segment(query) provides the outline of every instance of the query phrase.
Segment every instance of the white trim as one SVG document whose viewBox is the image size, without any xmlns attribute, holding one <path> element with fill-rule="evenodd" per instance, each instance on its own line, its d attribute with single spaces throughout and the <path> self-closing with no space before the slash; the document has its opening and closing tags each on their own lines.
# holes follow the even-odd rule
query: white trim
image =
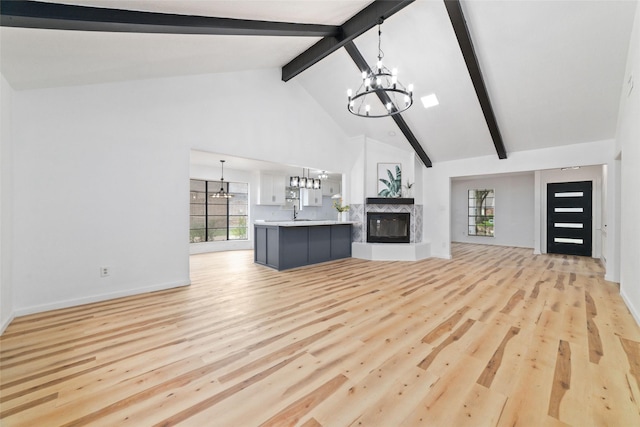
<svg viewBox="0 0 640 427">
<path fill-rule="evenodd" d="M 217 241 L 209 242 L 189 243 L 189 254 L 192 255 L 206 253 L 237 250 L 250 250 L 254 249 L 254 244 L 253 240 L 230 240 L 226 241 Z M 251 230 L 253 234 L 253 226 L 250 226 Z"/>
<path fill-rule="evenodd" d="M 352 257 L 374 261 L 415 261 L 425 259 L 430 257 L 430 243 L 426 242 L 418 243 L 370 243 L 352 242 Z"/>
<path fill-rule="evenodd" d="M 623 289 L 622 288 L 620 294 L 627 307 L 634 318 L 637 324 L 640 326 L 640 313 L 638 313 L 628 297 L 626 295 Z"/>
<path fill-rule="evenodd" d="M 53 303 L 27 307 L 15 311 L 16 317 L 48 311 L 72 307 L 91 303 L 100 302 L 113 299 L 135 295 L 187 286 L 191 284 L 190 282 L 176 281 L 152 286 L 130 289 L 123 291 L 97 295 L 69 300 L 60 301 Z"/>
<path fill-rule="evenodd" d="M 14 319 L 15 318 L 15 314 L 13 313 L 11 313 L 8 318 L 4 324 L 0 325 L 0 336 L 3 334 L 6 329 Z"/>
</svg>

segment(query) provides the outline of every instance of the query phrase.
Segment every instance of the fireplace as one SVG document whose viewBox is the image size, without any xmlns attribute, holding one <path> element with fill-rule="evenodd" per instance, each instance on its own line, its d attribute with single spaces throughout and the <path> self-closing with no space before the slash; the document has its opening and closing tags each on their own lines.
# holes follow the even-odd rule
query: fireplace
<svg viewBox="0 0 640 427">
<path fill-rule="evenodd" d="M 372 243 L 410 243 L 410 213 L 367 212 L 367 242 Z"/>
</svg>

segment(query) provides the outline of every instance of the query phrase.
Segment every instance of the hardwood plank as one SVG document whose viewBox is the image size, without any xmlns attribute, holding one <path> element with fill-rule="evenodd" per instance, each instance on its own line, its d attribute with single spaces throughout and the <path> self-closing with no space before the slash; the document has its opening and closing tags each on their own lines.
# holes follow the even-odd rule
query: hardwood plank
<svg viewBox="0 0 640 427">
<path fill-rule="evenodd" d="M 493 356 L 476 382 L 481 385 L 488 388 L 490 387 L 501 364 L 506 346 L 509 340 L 519 333 L 520 329 L 512 326 L 503 339 Z"/>
<path fill-rule="evenodd" d="M 294 426 L 298 421 L 312 409 L 333 393 L 343 384 L 348 380 L 346 376 L 340 374 L 335 377 L 317 389 L 301 398 L 277 414 L 260 425 L 260 427 Z"/>
<path fill-rule="evenodd" d="M 560 340 L 558 348 L 558 353 L 550 399 L 548 408 L 548 415 L 560 420 L 560 405 L 565 394 L 571 387 L 571 350 L 568 342 Z"/>
<path fill-rule="evenodd" d="M 451 331 L 456 324 L 460 321 L 465 313 L 469 310 L 469 306 L 465 306 L 458 310 L 451 316 L 422 338 L 422 342 L 428 343 L 432 343 L 437 340 L 446 333 Z"/>
<path fill-rule="evenodd" d="M 480 427 L 484 426 L 488 427 L 492 427 L 496 425 L 501 415 L 508 397 L 476 383 L 472 385 L 467 395 L 463 401 L 462 406 L 458 412 L 454 415 L 450 422 L 450 426 L 463 427 Z"/>
<path fill-rule="evenodd" d="M 213 419 L 218 425 L 391 426 L 537 426 L 640 425 L 640 329 L 624 304 L 617 284 L 605 281 L 603 268 L 597 259 L 557 255 L 533 255 L 530 249 L 453 243 L 451 260 L 431 259 L 414 262 L 376 262 L 348 259 L 280 272 L 254 264 L 252 251 L 223 252 L 191 256 L 191 286 L 16 318 L 0 339 L 0 422 L 3 426 L 119 425 L 211 425 Z"/>
<path fill-rule="evenodd" d="M 424 358 L 418 365 L 418 367 L 425 370 L 428 369 L 432 362 L 433 362 L 440 352 L 444 350 L 448 346 L 458 340 L 472 327 L 475 322 L 475 319 L 468 319 L 459 327 L 446 339 L 432 350 L 427 357 Z"/>
<path fill-rule="evenodd" d="M 634 378 L 637 386 L 640 390 L 640 342 L 637 342 L 623 338 L 624 337 L 619 337 L 630 367 L 629 371 L 630 375 Z"/>
<path fill-rule="evenodd" d="M 597 315 L 597 311 L 596 306 L 588 290 L 585 294 L 586 311 L 587 319 L 588 340 L 590 361 L 593 363 L 598 364 L 604 353 L 598 328 L 594 320 Z"/>
</svg>

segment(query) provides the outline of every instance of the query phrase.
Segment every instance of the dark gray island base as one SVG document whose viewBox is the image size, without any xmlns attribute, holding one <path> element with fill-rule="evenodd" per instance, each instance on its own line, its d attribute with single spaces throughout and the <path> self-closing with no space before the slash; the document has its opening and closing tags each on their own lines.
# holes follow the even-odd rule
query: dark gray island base
<svg viewBox="0 0 640 427">
<path fill-rule="evenodd" d="M 343 223 L 335 221 L 311 221 L 307 222 L 297 222 L 255 223 L 254 228 L 254 262 L 279 270 L 283 270 L 333 260 L 351 257 L 351 223 Z"/>
</svg>

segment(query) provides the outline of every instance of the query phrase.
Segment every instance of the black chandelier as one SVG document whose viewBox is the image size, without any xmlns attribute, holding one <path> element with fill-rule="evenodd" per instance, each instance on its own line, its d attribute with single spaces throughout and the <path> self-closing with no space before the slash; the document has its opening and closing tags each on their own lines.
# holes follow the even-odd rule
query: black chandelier
<svg viewBox="0 0 640 427">
<path fill-rule="evenodd" d="M 347 90 L 348 100 L 348 111 L 356 116 L 375 118 L 391 116 L 402 112 L 408 109 L 413 103 L 413 85 L 410 84 L 406 87 L 398 81 L 398 72 L 396 68 L 389 70 L 382 62 L 384 54 L 381 48 L 381 26 L 384 20 L 380 19 L 378 22 L 378 60 L 376 65 L 375 72 L 370 69 L 362 71 L 362 83 L 354 95 L 351 89 Z M 375 97 L 379 98 L 383 105 L 376 108 L 380 104 L 376 101 L 371 99 Z M 372 103 L 374 107 L 372 112 Z"/>
<path fill-rule="evenodd" d="M 309 176 L 305 176 L 305 170 L 303 167 L 303 173 L 302 177 L 296 176 L 291 176 L 289 181 L 290 187 L 294 188 L 307 189 L 321 189 L 321 179 L 313 179 Z"/>
<path fill-rule="evenodd" d="M 220 160 L 221 166 L 222 176 L 220 180 L 221 182 L 221 189 L 217 192 L 211 194 L 211 197 L 216 198 L 231 198 L 234 196 L 233 195 L 224 190 L 224 164 L 225 160 Z"/>
</svg>

